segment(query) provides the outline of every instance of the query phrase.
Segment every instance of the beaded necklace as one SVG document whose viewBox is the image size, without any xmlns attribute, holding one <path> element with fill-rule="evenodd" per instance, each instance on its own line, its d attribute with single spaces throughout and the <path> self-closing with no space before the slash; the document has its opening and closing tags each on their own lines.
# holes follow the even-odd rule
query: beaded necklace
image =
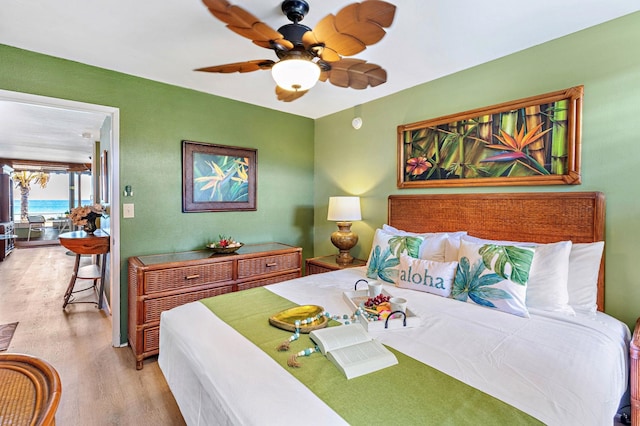
<svg viewBox="0 0 640 426">
<path fill-rule="evenodd" d="M 338 315 L 332 315 L 328 312 L 324 311 L 312 317 L 309 317 L 303 320 L 294 320 L 295 330 L 290 337 L 276 348 L 279 351 L 288 351 L 290 347 L 290 343 L 300 339 L 300 326 L 311 325 L 319 321 L 324 317 L 339 321 L 342 319 L 345 326 L 355 322 L 358 317 L 362 315 L 369 317 L 373 317 L 374 315 L 366 312 L 362 307 L 358 307 L 352 316 L 345 314 L 341 317 Z M 310 347 L 293 354 L 288 359 L 286 364 L 290 367 L 300 367 L 301 365 L 296 358 L 303 356 L 309 356 L 314 353 L 321 351 L 317 345 L 314 347 Z"/>
</svg>

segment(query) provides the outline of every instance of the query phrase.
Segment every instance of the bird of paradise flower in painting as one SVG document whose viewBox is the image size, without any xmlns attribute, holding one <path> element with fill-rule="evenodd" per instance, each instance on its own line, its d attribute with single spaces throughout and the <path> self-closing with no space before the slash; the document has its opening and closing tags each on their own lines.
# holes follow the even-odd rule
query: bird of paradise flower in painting
<svg viewBox="0 0 640 426">
<path fill-rule="evenodd" d="M 248 182 L 249 158 L 243 157 L 194 153 L 194 200 L 197 202 L 218 201 L 227 202 L 244 202 L 248 200 L 249 192 Z"/>
<path fill-rule="evenodd" d="M 518 177 L 555 174 L 560 175 L 567 173 L 568 141 L 567 117 L 568 113 L 568 99 L 489 115 L 485 115 L 438 125 L 404 131 L 402 138 L 404 146 L 404 181 L 419 181 L 447 179 L 502 177 Z"/>
</svg>

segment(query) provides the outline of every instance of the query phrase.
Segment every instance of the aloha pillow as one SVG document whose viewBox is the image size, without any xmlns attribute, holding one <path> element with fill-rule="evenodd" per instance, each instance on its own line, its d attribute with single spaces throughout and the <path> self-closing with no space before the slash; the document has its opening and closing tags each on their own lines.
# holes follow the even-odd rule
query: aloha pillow
<svg viewBox="0 0 640 426">
<path fill-rule="evenodd" d="M 463 239 L 460 245 L 458 267 L 456 273 L 452 295 L 454 299 L 490 308 L 523 317 L 528 318 L 529 314 L 525 304 L 527 284 L 535 251 L 535 248 L 506 245 L 472 243 Z"/>
<path fill-rule="evenodd" d="M 597 286 L 600 267 L 604 246 L 604 241 L 590 243 L 579 243 L 573 244 L 570 256 L 568 281 L 569 304 L 574 310 L 589 313 L 595 313 L 597 310 Z"/>
<path fill-rule="evenodd" d="M 571 241 L 563 241 L 555 243 L 543 244 L 528 242 L 522 242 L 487 240 L 470 236 L 466 236 L 462 238 L 473 243 L 522 246 L 535 248 L 535 253 L 529 277 L 527 288 L 526 303 L 527 307 L 557 312 L 562 312 L 575 316 L 575 312 L 569 304 L 568 279 L 569 273 L 569 260 L 573 245 Z"/>
<path fill-rule="evenodd" d="M 445 297 L 449 297 L 452 291 L 453 282 L 458 262 L 441 262 L 419 259 L 415 259 L 404 254 L 401 254 L 398 275 L 397 286 L 403 288 L 426 292 Z"/>
<path fill-rule="evenodd" d="M 415 258 L 419 258 L 421 245 L 425 238 L 417 236 L 406 236 L 394 235 L 387 233 L 380 229 L 377 229 L 374 238 L 372 247 L 369 258 L 367 262 L 367 278 L 378 279 L 391 283 L 395 283 L 398 275 L 399 256 L 403 253 Z"/>
</svg>

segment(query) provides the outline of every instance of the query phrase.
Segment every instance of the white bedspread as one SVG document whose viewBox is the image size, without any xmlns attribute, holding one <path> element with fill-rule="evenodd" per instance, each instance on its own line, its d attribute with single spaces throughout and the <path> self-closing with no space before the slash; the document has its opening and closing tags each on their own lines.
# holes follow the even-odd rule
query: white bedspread
<svg viewBox="0 0 640 426">
<path fill-rule="evenodd" d="M 383 343 L 497 398 L 550 425 L 610 425 L 627 386 L 629 329 L 626 325 L 605 314 L 572 317 L 562 314 L 532 310 L 528 319 L 424 293 L 384 285 L 385 292 L 407 298 L 409 308 L 421 319 L 421 327 L 379 332 L 374 335 Z M 159 364 L 188 425 L 232 424 L 237 425 L 298 424 L 301 418 L 314 420 L 303 423 L 323 425 L 343 424 L 344 420 L 268 356 L 220 320 L 197 301 L 163 313 L 161 317 Z M 350 313 L 341 293 L 352 290 L 355 282 L 364 276 L 364 268 L 353 268 L 324 274 L 318 274 L 268 286 L 269 290 L 298 304 L 316 304 L 335 314 Z"/>
</svg>

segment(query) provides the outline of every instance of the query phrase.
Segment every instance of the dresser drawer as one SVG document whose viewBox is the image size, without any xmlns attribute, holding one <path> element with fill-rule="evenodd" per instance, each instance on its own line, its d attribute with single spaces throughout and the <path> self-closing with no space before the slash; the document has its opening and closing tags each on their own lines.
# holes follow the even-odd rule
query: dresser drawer
<svg viewBox="0 0 640 426">
<path fill-rule="evenodd" d="M 142 352 L 146 353 L 153 352 L 157 352 L 159 348 L 159 326 L 154 326 L 156 327 L 151 327 L 143 330 L 143 347 Z"/>
<path fill-rule="evenodd" d="M 185 293 L 145 300 L 143 304 L 144 316 L 143 321 L 145 324 L 149 323 L 158 322 L 160 319 L 160 314 L 165 311 L 181 305 L 209 297 L 216 296 L 222 294 L 232 292 L 232 285 L 228 286 L 222 286 L 204 290 Z"/>
<path fill-rule="evenodd" d="M 267 256 L 248 259 L 238 261 L 238 279 L 242 279 L 267 274 L 294 269 L 300 269 L 300 254 L 297 252 L 287 254 Z"/>
<path fill-rule="evenodd" d="M 233 261 L 226 261 L 209 264 L 184 267 L 172 268 L 154 271 L 148 271 L 144 276 L 144 294 L 148 295 L 160 292 L 177 289 L 186 286 L 193 287 L 218 282 L 231 281 L 233 278 Z"/>
<path fill-rule="evenodd" d="M 298 278 L 302 275 L 297 272 L 295 273 L 286 274 L 259 280 L 254 280 L 244 283 L 238 284 L 238 289 L 239 291 L 248 289 L 267 285 L 272 284 L 291 279 Z"/>
</svg>

